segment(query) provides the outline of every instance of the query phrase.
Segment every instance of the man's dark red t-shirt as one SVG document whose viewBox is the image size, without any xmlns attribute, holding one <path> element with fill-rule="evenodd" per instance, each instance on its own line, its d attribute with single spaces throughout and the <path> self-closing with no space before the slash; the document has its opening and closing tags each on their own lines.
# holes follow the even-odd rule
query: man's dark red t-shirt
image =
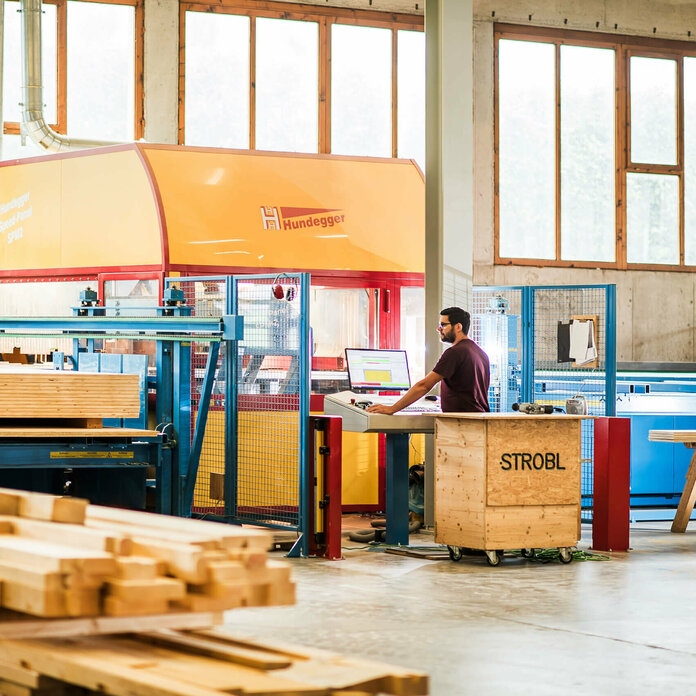
<svg viewBox="0 0 696 696">
<path fill-rule="evenodd" d="M 488 393 L 490 378 L 490 368 L 488 356 L 472 339 L 463 339 L 458 343 L 451 346 L 443 353 L 433 370 L 443 378 L 441 389 L 441 406 L 443 412 L 489 412 Z"/>
</svg>

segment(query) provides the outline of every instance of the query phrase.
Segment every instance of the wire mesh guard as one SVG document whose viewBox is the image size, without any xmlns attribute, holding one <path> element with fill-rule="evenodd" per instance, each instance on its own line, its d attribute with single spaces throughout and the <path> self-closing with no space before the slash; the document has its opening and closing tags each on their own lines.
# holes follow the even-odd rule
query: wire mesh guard
<svg viewBox="0 0 696 696">
<path fill-rule="evenodd" d="M 560 288 L 537 288 L 533 289 L 534 317 L 534 400 L 564 407 L 567 400 L 579 395 L 585 397 L 588 415 L 607 416 L 606 366 L 607 352 L 606 322 L 607 316 L 607 291 L 605 287 Z M 597 359 L 583 364 L 570 360 L 559 362 L 558 337 L 559 324 L 574 321 L 592 321 L 597 354 Z M 591 419 L 582 422 L 581 456 L 582 460 L 581 486 L 583 519 L 591 519 L 594 464 L 594 423 Z"/>
<path fill-rule="evenodd" d="M 225 462 L 225 394 L 226 378 L 223 367 L 225 363 L 225 344 L 220 351 L 202 446 L 191 512 L 202 514 L 224 514 L 225 504 L 224 496 Z M 192 308 L 192 316 L 205 317 L 220 317 L 225 314 L 227 298 L 227 285 L 224 278 L 200 280 L 183 279 L 176 279 L 176 284 L 183 292 L 185 305 Z M 191 438 L 193 435 L 198 415 L 209 347 L 207 343 L 191 342 Z"/>
<path fill-rule="evenodd" d="M 299 523 L 301 443 L 300 439 L 302 335 L 303 330 L 300 276 L 283 277 L 279 289 L 272 278 L 235 278 L 237 304 L 236 313 L 244 318 L 244 340 L 237 343 L 237 514 L 241 519 L 298 527 Z"/>
<path fill-rule="evenodd" d="M 492 412 L 505 412 L 512 410 L 512 404 L 520 400 L 521 358 L 522 337 L 521 332 L 522 298 L 522 290 L 509 288 L 502 291 L 492 288 L 477 287 L 473 289 L 472 324 L 470 332 L 471 338 L 489 355 L 490 369 L 489 405 Z"/>
</svg>

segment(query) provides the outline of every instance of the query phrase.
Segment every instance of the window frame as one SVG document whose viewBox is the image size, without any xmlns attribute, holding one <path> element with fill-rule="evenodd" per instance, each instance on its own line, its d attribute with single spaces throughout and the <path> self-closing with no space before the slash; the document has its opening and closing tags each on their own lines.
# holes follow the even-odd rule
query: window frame
<svg viewBox="0 0 696 696">
<path fill-rule="evenodd" d="M 494 25 L 494 265 L 541 266 L 575 268 L 595 268 L 625 270 L 696 271 L 696 265 L 685 265 L 684 116 L 684 57 L 696 57 L 696 47 L 693 43 L 591 32 L 499 24 Z M 555 189 L 556 259 L 533 259 L 501 257 L 499 253 L 500 232 L 499 183 L 499 39 L 550 43 L 555 45 L 555 144 L 556 150 Z M 615 51 L 615 262 L 561 260 L 561 147 L 560 48 L 564 45 L 611 49 Z M 632 56 L 677 60 L 676 138 L 677 165 L 667 165 L 631 162 L 630 157 L 630 61 Z M 669 174 L 679 176 L 679 264 L 627 263 L 627 213 L 626 209 L 627 173 Z"/>
<path fill-rule="evenodd" d="M 134 85 L 135 89 L 134 112 L 134 141 L 144 138 L 144 0 L 70 0 L 77 2 L 131 6 L 135 8 L 134 29 L 135 58 L 134 62 L 135 74 Z M 58 133 L 66 135 L 68 127 L 67 118 L 67 0 L 42 0 L 46 4 L 56 5 L 57 41 L 57 123 L 49 125 Z M 21 124 L 17 122 L 4 121 L 3 134 L 14 135 L 21 135 Z M 79 133 L 70 133 L 75 137 L 79 137 Z"/>
<path fill-rule="evenodd" d="M 186 13 L 190 11 L 246 16 L 250 18 L 249 135 L 249 150 L 256 150 L 256 108 L 255 89 L 256 17 L 317 22 L 319 31 L 318 82 L 317 106 L 318 110 L 318 131 L 317 154 L 331 154 L 331 24 L 343 24 L 392 29 L 391 100 L 392 136 L 392 157 L 396 158 L 398 151 L 398 137 L 397 48 L 398 30 L 424 31 L 424 20 L 422 16 L 364 10 L 354 10 L 331 7 L 301 5 L 270 1 L 242 0 L 219 0 L 218 4 L 213 5 L 194 0 L 180 3 L 179 28 L 179 89 L 178 144 L 185 145 L 185 55 Z"/>
</svg>

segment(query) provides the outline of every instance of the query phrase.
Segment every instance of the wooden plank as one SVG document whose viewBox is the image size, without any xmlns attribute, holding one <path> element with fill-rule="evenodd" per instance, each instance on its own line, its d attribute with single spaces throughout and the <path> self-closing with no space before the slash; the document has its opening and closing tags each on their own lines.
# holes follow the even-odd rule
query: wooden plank
<svg viewBox="0 0 696 696">
<path fill-rule="evenodd" d="M 650 430 L 648 436 L 649 441 L 667 442 L 696 443 L 696 430 Z"/>
<path fill-rule="evenodd" d="M 119 617 L 105 616 L 58 619 L 42 619 L 6 610 L 0 610 L 0 640 L 20 640 L 32 638 L 46 638 L 88 636 L 106 634 L 131 633 L 154 631 L 164 628 L 193 629 L 207 628 L 223 623 L 223 612 L 186 612 L 171 610 L 167 613 L 138 616 Z"/>
<path fill-rule="evenodd" d="M 169 601 L 166 599 L 158 599 L 146 601 L 130 601 L 114 596 L 108 596 L 104 598 L 104 614 L 108 616 L 119 617 L 124 617 L 145 616 L 155 614 L 163 614 L 169 611 Z"/>
<path fill-rule="evenodd" d="M 529 421 L 519 418 L 512 421 L 489 421 L 488 426 L 486 501 L 488 506 L 549 505 L 579 504 L 580 497 L 579 476 L 581 452 L 580 421 Z"/>
<path fill-rule="evenodd" d="M 15 418 L 136 418 L 140 416 L 140 375 L 62 371 L 15 367 L 0 370 L 0 413 Z"/>
<path fill-rule="evenodd" d="M 119 578 L 137 580 L 151 579 L 166 572 L 166 568 L 160 567 L 160 562 L 153 558 L 134 556 L 116 558 L 117 568 L 115 576 Z"/>
<path fill-rule="evenodd" d="M 267 531 L 238 527 L 232 525 L 208 521 L 179 518 L 149 513 L 111 508 L 101 506 L 89 505 L 86 514 L 86 521 L 97 520 L 112 521 L 137 527 L 146 527 L 152 529 L 159 529 L 186 534 L 205 534 L 220 539 L 222 545 L 228 549 L 245 547 L 266 550 L 270 548 L 272 537 Z"/>
<path fill-rule="evenodd" d="M 527 548 L 545 548 L 575 546 L 578 540 L 577 529 L 577 505 L 550 506 L 525 506 L 492 507 L 487 508 L 485 516 L 485 545 L 480 548 L 491 550 Z"/>
<path fill-rule="evenodd" d="M 53 618 L 76 616 L 97 616 L 100 612 L 100 602 L 99 591 L 95 589 L 62 590 L 46 590 L 14 582 L 4 581 L 2 587 L 2 607 L 40 617 Z"/>
<path fill-rule="evenodd" d="M 485 459 L 486 421 L 447 420 L 437 417 L 436 422 L 435 501 L 435 540 L 439 543 L 478 548 L 482 547 L 484 539 L 483 514 L 485 505 Z"/>
<path fill-rule="evenodd" d="M 173 544 L 180 544 L 184 546 L 195 546 L 203 550 L 215 550 L 221 548 L 221 541 L 204 532 L 195 533 L 187 533 L 159 528 L 142 526 L 135 529 L 133 525 L 95 519 L 89 519 L 85 520 L 85 526 L 90 529 L 98 530 L 104 533 L 112 530 L 115 534 L 126 536 L 136 533 L 139 538 L 144 539 L 148 538 Z"/>
<path fill-rule="evenodd" d="M 86 437 L 95 438 L 132 438 L 145 437 L 150 438 L 161 437 L 162 434 L 156 431 L 131 428 L 97 428 L 63 427 L 8 427 L 0 428 L 0 437 L 7 438 L 37 439 L 67 437 L 82 438 Z"/>
<path fill-rule="evenodd" d="M 158 577 L 145 580 L 119 579 L 108 579 L 105 584 L 105 591 L 107 595 L 113 596 L 128 602 L 155 602 L 159 600 L 165 601 L 183 598 L 186 593 L 186 586 L 184 582 L 174 578 Z"/>
<path fill-rule="evenodd" d="M 130 553 L 132 544 L 130 539 L 123 535 L 113 531 L 92 529 L 78 524 L 54 524 L 48 521 L 8 516 L 0 516 L 0 529 L 4 529 L 4 524 L 8 524 L 14 534 L 27 538 L 48 542 L 63 543 L 69 538 L 71 545 L 77 545 L 82 548 L 108 552 L 119 555 L 126 555 Z"/>
<path fill-rule="evenodd" d="M 8 681 L 34 689 L 42 689 L 51 687 L 59 683 L 52 679 L 43 675 L 36 671 L 17 665 L 13 665 L 9 663 L 0 661 L 0 674 L 4 680 Z"/>
<path fill-rule="evenodd" d="M 207 635 L 196 633 L 186 633 L 170 630 L 163 630 L 151 633 L 139 634 L 137 639 L 156 645 L 173 646 L 181 648 L 190 654 L 199 654 L 234 663 L 265 670 L 282 669 L 292 666 L 292 659 L 264 650 L 239 646 L 227 641 L 214 634 Z"/>
<path fill-rule="evenodd" d="M 81 549 L 10 535 L 0 535 L 0 562 L 23 564 L 38 570 L 68 573 L 80 573 L 88 575 L 113 575 L 116 570 L 116 561 L 109 553 L 85 549 Z"/>
<path fill-rule="evenodd" d="M 79 524 L 84 522 L 86 508 L 89 501 L 83 499 L 64 496 L 58 496 L 5 488 L 0 488 L 0 514 L 7 515 L 14 515 L 42 520 Z"/>
</svg>

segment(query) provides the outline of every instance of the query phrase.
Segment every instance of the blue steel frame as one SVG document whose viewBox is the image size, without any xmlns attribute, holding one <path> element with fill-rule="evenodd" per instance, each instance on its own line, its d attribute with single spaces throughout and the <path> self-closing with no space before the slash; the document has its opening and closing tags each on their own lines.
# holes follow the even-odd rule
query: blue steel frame
<svg viewBox="0 0 696 696">
<path fill-rule="evenodd" d="M 243 333 L 242 322 L 236 317 L 227 315 L 215 318 L 190 318 L 190 307 L 156 307 L 159 316 L 145 318 L 107 317 L 103 307 L 80 307 L 74 309 L 76 315 L 72 317 L 36 317 L 32 318 L 0 317 L 0 336 L 54 337 L 58 335 L 74 339 L 74 365 L 78 366 L 80 350 L 79 339 L 87 339 L 87 353 L 94 350 L 94 342 L 115 334 L 120 338 L 157 341 L 157 412 L 158 428 L 170 436 L 169 425 L 173 428 L 177 441 L 172 453 L 166 446 L 160 448 L 159 460 L 163 486 L 171 489 L 171 497 L 161 490 L 156 493 L 161 511 L 183 516 L 190 516 L 190 506 L 185 508 L 185 495 L 191 486 L 189 473 L 197 473 L 198 462 L 192 460 L 196 453 L 191 451 L 190 421 L 191 417 L 191 371 L 190 344 L 192 340 L 210 342 L 216 354 L 220 341 L 238 341 Z M 206 382 L 212 386 L 216 361 L 207 366 Z M 98 444 L 83 447 L 86 452 L 103 450 L 108 444 L 103 440 Z M 123 449 L 123 439 L 111 441 L 108 446 L 116 453 Z M 103 459 L 81 459 L 81 464 L 103 464 Z M 42 330 L 52 332 L 44 334 L 30 332 Z M 37 450 L 37 462 L 42 459 Z M 200 457 L 200 446 L 196 454 Z"/>
</svg>

